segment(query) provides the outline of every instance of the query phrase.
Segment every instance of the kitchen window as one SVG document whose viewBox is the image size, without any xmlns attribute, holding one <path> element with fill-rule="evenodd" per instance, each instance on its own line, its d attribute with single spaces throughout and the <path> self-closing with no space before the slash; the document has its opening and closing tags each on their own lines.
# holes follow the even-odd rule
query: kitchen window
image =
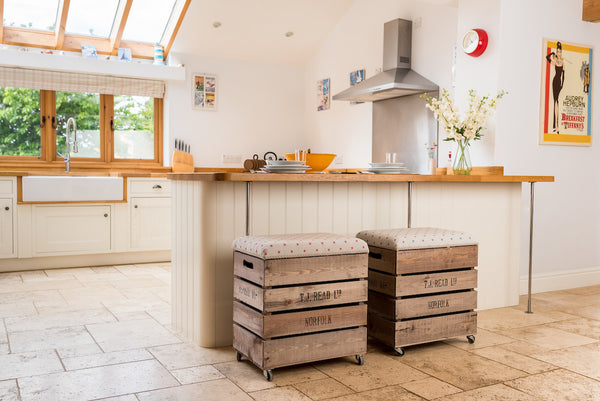
<svg viewBox="0 0 600 401">
<path fill-rule="evenodd" d="M 8 87 L 0 87 L 0 163 L 9 167 L 19 167 L 24 168 L 60 165 L 64 163 L 61 155 L 65 153 L 65 129 L 67 120 L 72 117 L 76 120 L 78 153 L 71 150 L 71 168 L 113 168 L 118 167 L 153 168 L 162 166 L 162 99 L 145 96 L 119 95 L 109 95 L 85 92 L 40 90 Z"/>
</svg>

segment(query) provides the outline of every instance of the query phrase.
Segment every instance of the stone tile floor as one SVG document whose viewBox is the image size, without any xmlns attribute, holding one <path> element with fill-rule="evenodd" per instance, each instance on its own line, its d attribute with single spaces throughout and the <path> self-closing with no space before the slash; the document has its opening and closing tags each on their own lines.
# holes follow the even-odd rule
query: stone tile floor
<svg viewBox="0 0 600 401">
<path fill-rule="evenodd" d="M 519 306 L 479 312 L 478 340 L 472 345 L 462 338 L 407 348 L 404 358 L 393 356 L 389 349 L 371 340 L 364 366 L 358 366 L 352 357 L 275 370 L 273 382 L 267 382 L 260 371 L 247 361 L 237 362 L 231 347 L 214 349 L 200 348 L 182 337 L 170 326 L 170 264 L 135 265 L 64 269 L 0 274 L 0 400 L 70 400 L 173 401 L 198 400 L 250 400 L 269 401 L 336 400 L 340 401 L 397 400 L 600 400 L 600 285 L 533 295 L 534 314 L 525 314 L 525 297 Z"/>
</svg>

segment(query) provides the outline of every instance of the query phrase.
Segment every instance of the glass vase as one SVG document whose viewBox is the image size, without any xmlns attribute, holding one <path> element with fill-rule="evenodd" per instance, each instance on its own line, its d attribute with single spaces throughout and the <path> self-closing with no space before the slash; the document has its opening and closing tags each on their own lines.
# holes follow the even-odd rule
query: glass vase
<svg viewBox="0 0 600 401">
<path fill-rule="evenodd" d="M 467 175 L 471 174 L 472 168 L 469 151 L 469 147 L 470 145 L 468 140 L 461 140 L 457 142 L 457 147 L 454 160 L 453 167 L 453 171 L 455 175 Z"/>
</svg>

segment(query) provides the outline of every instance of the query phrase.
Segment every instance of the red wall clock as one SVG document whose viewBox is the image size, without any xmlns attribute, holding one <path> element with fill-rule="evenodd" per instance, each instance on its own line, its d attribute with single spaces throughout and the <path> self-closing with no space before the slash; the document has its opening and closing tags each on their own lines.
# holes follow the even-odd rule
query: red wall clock
<svg viewBox="0 0 600 401">
<path fill-rule="evenodd" d="M 468 55 L 473 57 L 477 57 L 484 53 L 487 47 L 488 43 L 488 36 L 486 31 L 482 29 L 473 29 L 465 33 L 463 37 L 462 44 L 463 51 Z"/>
</svg>

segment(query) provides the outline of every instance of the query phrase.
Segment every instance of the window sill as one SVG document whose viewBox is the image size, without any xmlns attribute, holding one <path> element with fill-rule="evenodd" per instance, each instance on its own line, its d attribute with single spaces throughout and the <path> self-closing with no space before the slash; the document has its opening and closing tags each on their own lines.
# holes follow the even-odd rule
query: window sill
<svg viewBox="0 0 600 401">
<path fill-rule="evenodd" d="M 0 66 L 28 68 L 91 74 L 150 79 L 165 81 L 185 81 L 185 67 L 179 67 L 155 65 L 150 63 L 122 62 L 116 60 L 90 59 L 84 58 L 75 53 L 62 55 L 56 54 L 42 54 L 39 49 L 31 49 L 25 52 L 14 49 L 0 50 Z"/>
</svg>

